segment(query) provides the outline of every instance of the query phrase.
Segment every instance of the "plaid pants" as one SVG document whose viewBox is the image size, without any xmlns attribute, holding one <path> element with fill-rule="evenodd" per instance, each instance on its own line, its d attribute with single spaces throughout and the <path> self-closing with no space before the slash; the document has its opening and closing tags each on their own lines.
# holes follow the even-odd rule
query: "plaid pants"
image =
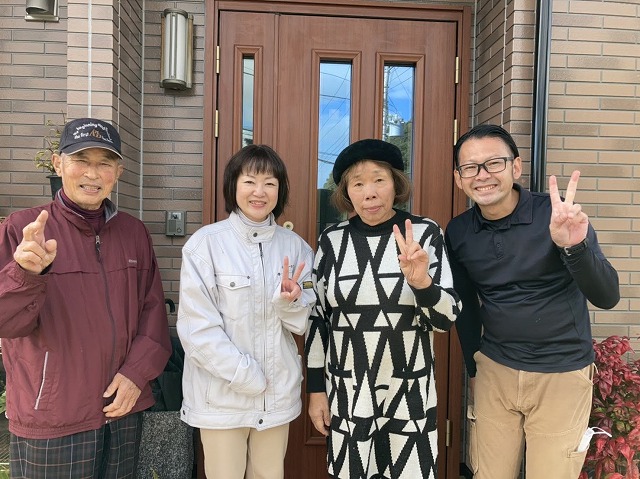
<svg viewBox="0 0 640 479">
<path fill-rule="evenodd" d="M 15 479 L 43 479 L 47 478 L 92 479 L 134 479 L 138 458 L 138 453 L 142 427 L 142 413 L 136 413 L 111 422 L 96 430 L 88 431 L 53 439 L 27 439 L 10 434 L 10 478 Z"/>
</svg>

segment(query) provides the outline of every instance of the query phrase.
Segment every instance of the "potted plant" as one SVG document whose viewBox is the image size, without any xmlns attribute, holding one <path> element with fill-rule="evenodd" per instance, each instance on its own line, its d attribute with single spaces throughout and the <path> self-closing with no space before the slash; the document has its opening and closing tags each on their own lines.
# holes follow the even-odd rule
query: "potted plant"
<svg viewBox="0 0 640 479">
<path fill-rule="evenodd" d="M 610 433 L 611 437 L 604 435 L 594 436 L 588 449 L 584 467 L 579 479 L 640 479 L 640 359 L 633 360 L 628 355 L 634 353 L 627 336 L 612 336 L 599 343 L 594 341 L 596 371 L 594 378 L 593 406 L 589 423 L 589 427 L 597 427 Z"/>
<path fill-rule="evenodd" d="M 53 154 L 57 153 L 59 148 L 61 132 L 61 127 L 50 120 L 47 120 L 45 125 L 49 127 L 49 134 L 44 136 L 45 147 L 37 152 L 34 158 L 34 162 L 37 168 L 40 168 L 49 173 L 47 177 L 50 181 L 52 198 L 54 198 L 56 193 L 62 186 L 62 181 L 56 172 L 52 160 Z M 63 126 L 66 121 L 64 114 L 63 115 Z"/>
</svg>

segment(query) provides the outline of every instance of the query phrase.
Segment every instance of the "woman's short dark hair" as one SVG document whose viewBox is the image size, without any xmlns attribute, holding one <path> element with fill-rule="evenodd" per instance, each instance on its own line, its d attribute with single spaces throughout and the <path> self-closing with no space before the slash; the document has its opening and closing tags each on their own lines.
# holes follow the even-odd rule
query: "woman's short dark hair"
<svg viewBox="0 0 640 479">
<path fill-rule="evenodd" d="M 409 200 L 412 190 L 412 184 L 410 179 L 405 172 L 392 167 L 386 162 L 370 160 L 362 160 L 365 161 L 370 161 L 387 170 L 391 173 L 394 183 L 395 198 L 394 199 L 394 205 L 405 203 Z M 342 175 L 340 181 L 331 197 L 331 202 L 340 213 L 349 213 L 355 210 L 348 194 L 347 188 L 349 180 L 356 166 L 363 161 L 359 161 L 348 168 Z"/>
<path fill-rule="evenodd" d="M 454 147 L 454 167 L 459 167 L 459 152 L 463 144 L 470 139 L 493 138 L 497 138 L 503 141 L 510 150 L 514 158 L 520 157 L 515 141 L 509 133 L 501 127 L 497 125 L 487 124 L 482 124 L 474 127 L 459 138 Z"/>
<path fill-rule="evenodd" d="M 231 157 L 225 168 L 223 178 L 223 191 L 226 212 L 230 213 L 238 209 L 236 197 L 238 179 L 243 172 L 262 174 L 270 174 L 278 180 L 278 197 L 276 205 L 273 211 L 274 217 L 278 218 L 282 213 L 288 202 L 289 194 L 289 183 L 285 164 L 277 153 L 270 147 L 266 145 L 256 145 L 252 144 L 244 147 Z"/>
</svg>

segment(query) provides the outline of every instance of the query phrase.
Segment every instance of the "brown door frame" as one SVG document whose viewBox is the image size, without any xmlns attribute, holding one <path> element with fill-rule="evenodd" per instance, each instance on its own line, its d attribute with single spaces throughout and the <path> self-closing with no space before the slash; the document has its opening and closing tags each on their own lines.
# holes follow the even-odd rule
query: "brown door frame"
<svg viewBox="0 0 640 479">
<path fill-rule="evenodd" d="M 338 0 L 328 1 L 295 0 L 279 1 L 213 0 L 205 2 L 205 48 L 204 101 L 203 182 L 203 225 L 218 220 L 214 203 L 216 197 L 217 177 L 222 173 L 217 171 L 217 139 L 216 107 L 218 100 L 218 79 L 216 71 L 219 11 L 223 10 L 261 12 L 313 14 L 327 16 L 360 17 L 365 7 L 368 18 L 457 21 L 457 50 L 459 61 L 457 76 L 455 113 L 457 119 L 452 144 L 459 134 L 467 130 L 469 122 L 469 106 L 471 9 L 467 6 L 440 6 L 420 4 Z M 440 404 L 447 407 L 447 415 L 452 422 L 447 441 L 451 448 L 447 456 L 447 478 L 458 477 L 462 436 L 461 420 L 464 420 L 459 399 L 463 397 L 462 384 L 463 366 L 457 334 L 449 334 L 448 355 L 449 359 L 448 404 Z M 452 184 L 453 193 L 452 216 L 466 210 L 466 197 Z"/>
<path fill-rule="evenodd" d="M 466 131 L 469 124 L 469 107 L 470 55 L 471 9 L 467 6 L 442 6 L 422 4 L 376 2 L 357 0 L 329 0 L 325 1 L 299 0 L 273 1 L 221 0 L 213 0 L 205 2 L 204 100 L 203 147 L 203 224 L 208 224 L 216 220 L 214 204 L 217 172 L 215 167 L 217 140 L 216 110 L 218 90 L 217 86 L 216 64 L 219 10 L 226 10 L 265 12 L 280 12 L 314 14 L 328 16 L 343 16 L 360 17 L 366 6 L 368 17 L 376 18 L 457 21 L 459 25 L 458 32 L 458 44 L 459 68 L 456 105 L 457 131 Z M 454 215 L 463 211 L 466 206 L 466 200 L 452 184 L 454 191 L 454 202 L 452 206 Z"/>
</svg>

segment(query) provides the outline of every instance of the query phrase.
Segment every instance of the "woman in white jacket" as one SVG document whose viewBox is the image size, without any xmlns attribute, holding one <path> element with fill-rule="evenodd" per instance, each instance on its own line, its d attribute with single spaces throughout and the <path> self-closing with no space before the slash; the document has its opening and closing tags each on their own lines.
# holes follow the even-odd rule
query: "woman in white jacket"
<svg viewBox="0 0 640 479">
<path fill-rule="evenodd" d="M 293 334 L 304 335 L 315 298 L 311 280 L 313 253 L 309 245 L 295 233 L 277 225 L 275 220 L 283 211 L 288 199 L 289 185 L 285 165 L 275 151 L 264 145 L 248 145 L 231 158 L 224 171 L 223 189 L 228 219 L 200 228 L 183 246 L 177 330 L 185 352 L 181 417 L 189 425 L 200 428 L 206 476 L 212 479 L 283 478 L 289 423 L 301 413 L 302 366 Z"/>
</svg>

